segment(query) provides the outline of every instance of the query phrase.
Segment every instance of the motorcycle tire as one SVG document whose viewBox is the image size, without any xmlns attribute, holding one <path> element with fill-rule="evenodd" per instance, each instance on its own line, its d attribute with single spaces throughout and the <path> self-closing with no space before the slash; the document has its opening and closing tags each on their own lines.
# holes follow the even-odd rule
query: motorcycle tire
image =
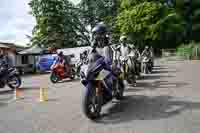
<svg viewBox="0 0 200 133">
<path fill-rule="evenodd" d="M 94 88 L 92 91 L 90 91 L 86 88 L 83 95 L 82 102 L 82 109 L 84 114 L 87 118 L 91 120 L 95 120 L 99 118 L 100 116 L 101 111 L 103 102 L 103 97 L 101 96 L 96 97 L 96 92 Z M 93 112 L 92 110 L 93 107 Z"/>
<path fill-rule="evenodd" d="M 50 78 L 51 82 L 55 84 L 56 83 L 59 81 L 59 78 L 57 74 L 53 72 L 52 72 L 50 76 Z"/>
<path fill-rule="evenodd" d="M 18 75 L 14 75 L 14 76 L 9 77 L 8 82 L 7 80 L 8 87 L 12 89 L 13 90 L 20 87 L 21 85 L 21 79 Z M 13 80 L 11 79 L 17 79 L 14 81 L 18 82 L 14 85 L 11 83 L 9 83 Z"/>
<path fill-rule="evenodd" d="M 117 83 L 117 87 L 116 85 L 117 89 L 116 98 L 118 100 L 122 100 L 124 96 L 125 85 L 124 84 L 123 80 L 118 80 Z"/>
<path fill-rule="evenodd" d="M 146 63 L 144 63 L 143 66 L 143 72 L 144 74 L 148 74 L 149 72 L 148 71 L 148 67 Z"/>
</svg>

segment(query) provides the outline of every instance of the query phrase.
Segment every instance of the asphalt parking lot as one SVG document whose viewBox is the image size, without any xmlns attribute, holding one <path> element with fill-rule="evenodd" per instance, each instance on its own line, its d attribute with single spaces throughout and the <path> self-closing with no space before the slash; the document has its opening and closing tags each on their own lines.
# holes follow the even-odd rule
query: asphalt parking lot
<svg viewBox="0 0 200 133">
<path fill-rule="evenodd" d="M 13 92 L 6 88 L 0 91 L 0 133 L 148 133 L 198 133 L 200 130 L 200 90 L 199 86 L 200 72 L 200 62 L 196 61 L 167 61 L 159 60 L 156 64 L 153 74 L 144 76 L 142 80 L 138 80 L 137 87 L 133 87 L 127 86 L 125 94 L 125 99 L 120 102 L 110 102 L 103 110 L 103 117 L 96 122 L 89 121 L 82 113 L 81 108 L 81 96 L 83 87 L 78 80 L 72 81 L 67 80 L 57 84 L 52 84 L 49 80 L 49 75 L 27 76 L 23 77 L 23 84 L 21 88 L 22 98 L 16 101 L 12 100 L 13 96 Z M 41 86 L 42 87 L 48 88 L 48 95 L 49 101 L 45 102 L 39 102 L 39 94 Z"/>
</svg>

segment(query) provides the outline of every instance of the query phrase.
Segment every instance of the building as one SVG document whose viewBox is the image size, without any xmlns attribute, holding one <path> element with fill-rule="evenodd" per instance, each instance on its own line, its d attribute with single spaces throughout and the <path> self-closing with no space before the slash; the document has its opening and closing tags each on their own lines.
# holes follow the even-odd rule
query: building
<svg viewBox="0 0 200 133">
<path fill-rule="evenodd" d="M 2 50 L 4 54 L 8 56 L 9 65 L 11 66 L 15 66 L 16 67 L 22 72 L 31 72 L 33 71 L 34 61 L 34 57 L 29 55 L 23 55 L 19 54 L 20 52 L 25 50 L 26 49 L 25 47 L 21 47 L 14 44 L 15 43 L 10 43 L 0 42 L 0 50 Z"/>
<path fill-rule="evenodd" d="M 11 65 L 12 66 L 16 66 L 17 62 L 17 53 L 22 50 L 26 48 L 24 48 L 19 46 L 17 46 L 13 43 L 10 43 L 0 42 L 0 50 L 3 51 L 4 54 L 8 56 L 10 66 Z"/>
</svg>

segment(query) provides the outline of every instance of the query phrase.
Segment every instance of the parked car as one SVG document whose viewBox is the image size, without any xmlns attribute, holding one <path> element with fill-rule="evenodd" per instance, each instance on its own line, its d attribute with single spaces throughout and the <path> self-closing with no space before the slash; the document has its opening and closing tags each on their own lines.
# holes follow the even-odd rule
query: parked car
<svg viewBox="0 0 200 133">
<path fill-rule="evenodd" d="M 51 70 L 51 67 L 53 63 L 56 59 L 57 55 L 43 55 L 45 56 L 41 56 L 37 64 L 37 67 L 38 71 L 42 72 L 46 72 Z"/>
</svg>

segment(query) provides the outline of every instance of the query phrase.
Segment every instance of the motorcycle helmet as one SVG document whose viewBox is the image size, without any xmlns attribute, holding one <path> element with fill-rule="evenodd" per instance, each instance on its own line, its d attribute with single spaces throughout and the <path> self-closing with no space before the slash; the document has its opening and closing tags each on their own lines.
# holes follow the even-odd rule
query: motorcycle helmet
<svg viewBox="0 0 200 133">
<path fill-rule="evenodd" d="M 107 31 L 107 26 L 102 22 L 100 23 L 98 23 L 92 30 L 92 44 L 91 42 L 92 47 L 98 46 L 99 47 L 103 47 L 108 44 L 109 41 L 107 37 L 106 38 L 107 33 L 108 29 Z"/>
<path fill-rule="evenodd" d="M 127 37 L 124 35 L 120 37 L 120 41 L 121 43 L 125 43 L 127 41 Z"/>
<path fill-rule="evenodd" d="M 149 48 L 149 46 L 145 46 L 145 49 L 148 50 Z"/>
<path fill-rule="evenodd" d="M 102 22 L 98 23 L 92 30 L 92 34 L 95 35 L 102 35 L 107 33 L 107 26 Z"/>
</svg>

